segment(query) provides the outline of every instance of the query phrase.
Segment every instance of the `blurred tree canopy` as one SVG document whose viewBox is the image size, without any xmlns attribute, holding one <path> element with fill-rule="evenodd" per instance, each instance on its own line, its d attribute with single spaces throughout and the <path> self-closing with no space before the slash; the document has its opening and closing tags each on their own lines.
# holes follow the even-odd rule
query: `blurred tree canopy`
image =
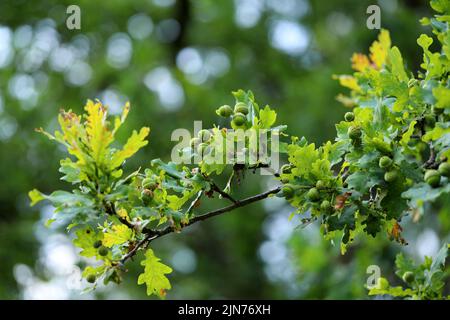
<svg viewBox="0 0 450 320">
<path fill-rule="evenodd" d="M 168 161 L 174 143 L 170 138 L 171 132 L 179 127 L 193 130 L 193 121 L 202 119 L 205 127 L 210 127 L 216 118 L 214 109 L 233 100 L 229 92 L 240 88 L 253 90 L 261 103 L 266 103 L 277 109 L 280 123 L 286 123 L 292 133 L 318 143 L 334 138 L 334 125 L 347 110 L 334 99 L 342 90 L 331 75 L 350 71 L 350 57 L 353 52 L 365 52 L 379 31 L 366 28 L 366 9 L 374 1 L 260 0 L 214 1 L 210 0 L 140 0 L 95 2 L 84 0 L 76 1 L 81 10 L 81 30 L 68 30 L 66 8 L 75 1 L 26 0 L 5 0 L 0 2 L 0 189 L 0 298 L 144 298 L 146 292 L 134 283 L 140 267 L 136 260 L 124 285 L 119 288 L 111 286 L 80 296 L 81 287 L 74 265 L 82 265 L 63 229 L 57 226 L 47 229 L 43 224 L 53 209 L 49 207 L 30 208 L 25 194 L 35 186 L 44 192 L 71 187 L 59 180 L 58 164 L 62 151 L 33 131 L 38 126 L 52 132 L 56 127 L 56 116 L 60 108 L 80 110 L 88 98 L 99 98 L 116 114 L 127 100 L 132 106 L 126 127 L 120 129 L 124 136 L 136 127 L 151 126 L 150 142 L 127 167 L 147 166 L 151 158 L 160 157 Z M 321 239 L 317 226 L 295 230 L 296 222 L 285 219 L 293 209 L 274 200 L 251 206 L 191 228 L 181 235 L 172 235 L 162 241 L 155 242 L 163 258 L 176 269 L 171 278 L 174 288 L 167 298 L 365 298 L 366 266 L 380 264 L 384 274 L 393 274 L 391 265 L 399 246 L 379 239 L 367 242 L 363 251 L 358 243 L 344 256 L 340 256 L 339 249 Z M 420 33 L 427 32 L 417 21 L 430 13 L 427 1 L 379 0 L 383 28 L 390 30 L 393 43 L 400 48 L 410 70 L 417 70 L 422 55 L 415 40 Z M 435 231 L 417 227 L 408 232 L 412 241 L 406 250 L 413 255 L 434 254 L 439 246 Z M 429 225 L 440 223 L 440 237 L 449 233 L 448 203 Z M 241 190 L 242 195 L 258 192 L 264 187 L 256 182 Z M 206 209 L 215 207 L 213 201 L 204 205 Z"/>
</svg>

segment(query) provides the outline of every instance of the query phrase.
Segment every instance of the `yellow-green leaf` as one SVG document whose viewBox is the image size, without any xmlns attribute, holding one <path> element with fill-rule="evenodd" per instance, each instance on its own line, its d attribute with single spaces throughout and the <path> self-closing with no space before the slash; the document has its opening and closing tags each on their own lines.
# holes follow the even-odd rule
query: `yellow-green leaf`
<svg viewBox="0 0 450 320">
<path fill-rule="evenodd" d="M 268 105 L 266 105 L 264 109 L 260 110 L 259 116 L 261 125 L 261 128 L 268 129 L 275 123 L 277 116 L 276 112 L 273 109 L 272 111 Z"/>
<path fill-rule="evenodd" d="M 154 255 L 152 249 L 148 249 L 145 254 L 145 259 L 141 263 L 144 267 L 144 273 L 140 274 L 138 280 L 138 285 L 146 284 L 147 288 L 147 295 L 155 294 L 161 298 L 164 298 L 166 294 L 166 290 L 171 289 L 170 283 L 166 275 L 171 273 L 172 269 L 166 265 L 160 262 L 160 259 Z"/>
<path fill-rule="evenodd" d="M 438 88 L 434 88 L 432 92 L 437 101 L 436 103 L 436 107 L 441 108 L 450 108 L 450 89 L 443 87 L 436 87 Z"/>
<path fill-rule="evenodd" d="M 370 58 L 379 70 L 380 69 L 386 61 L 391 44 L 391 41 L 390 36 L 388 31 L 383 29 L 380 33 L 377 41 L 374 41 L 369 50 L 370 50 Z"/>
<path fill-rule="evenodd" d="M 34 190 L 29 191 L 28 195 L 31 201 L 31 204 L 29 205 L 33 206 L 39 202 L 45 199 L 44 195 L 39 191 L 36 189 L 32 189 Z"/>
<path fill-rule="evenodd" d="M 92 100 L 88 100 L 85 109 L 87 112 L 87 117 L 86 130 L 88 142 L 92 152 L 91 156 L 97 164 L 101 164 L 104 162 L 104 158 L 108 155 L 109 147 L 113 140 L 113 136 L 112 132 L 108 129 L 106 120 L 107 114 L 107 109 L 98 100 L 95 104 Z"/>
<path fill-rule="evenodd" d="M 86 257 L 93 257 L 97 255 L 97 250 L 94 246 L 94 244 L 97 240 L 101 240 L 103 234 L 99 233 L 96 233 L 91 227 L 87 226 L 88 227 L 78 229 L 75 233 L 76 237 L 73 241 L 74 245 L 82 249 L 79 255 Z"/>
<path fill-rule="evenodd" d="M 133 231 L 125 225 L 121 224 L 123 225 L 114 225 L 111 230 L 104 234 L 103 245 L 107 247 L 112 247 L 113 245 L 117 245 L 122 244 L 130 240 L 133 236 Z"/>
<path fill-rule="evenodd" d="M 388 57 L 389 57 L 389 61 L 392 69 L 392 73 L 401 81 L 406 82 L 408 81 L 408 78 L 404 68 L 403 61 L 401 54 L 398 48 L 398 47 L 395 46 L 390 49 Z"/>
<path fill-rule="evenodd" d="M 450 128 L 445 128 L 441 127 L 439 123 L 430 131 L 426 132 L 422 139 L 427 142 L 430 141 L 434 141 L 440 138 L 444 135 L 450 133 Z"/>
<path fill-rule="evenodd" d="M 402 145 L 405 147 L 406 147 L 409 142 L 412 135 L 414 131 L 414 127 L 417 122 L 418 121 L 412 120 L 410 124 L 408 129 L 402 136 L 400 143 Z"/>
<path fill-rule="evenodd" d="M 118 167 L 127 159 L 133 155 L 141 148 L 146 145 L 147 145 L 148 141 L 144 139 L 146 138 L 150 131 L 149 127 L 142 127 L 139 133 L 135 130 L 133 132 L 131 136 L 127 141 L 122 150 L 116 152 L 112 157 L 111 162 L 111 166 L 113 169 Z"/>
</svg>

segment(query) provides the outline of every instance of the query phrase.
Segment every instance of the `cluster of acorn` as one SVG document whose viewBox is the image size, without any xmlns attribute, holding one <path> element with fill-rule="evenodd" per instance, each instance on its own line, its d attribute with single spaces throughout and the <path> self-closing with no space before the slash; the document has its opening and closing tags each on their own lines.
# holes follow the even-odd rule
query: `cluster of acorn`
<svg viewBox="0 0 450 320">
<path fill-rule="evenodd" d="M 362 132 L 360 127 L 358 126 L 350 126 L 348 129 L 348 134 L 354 146 L 360 146 L 361 144 L 361 140 Z M 354 113 L 352 112 L 346 112 L 344 116 L 345 121 L 350 122 L 354 121 L 355 117 Z"/>
<path fill-rule="evenodd" d="M 442 162 L 439 166 L 437 170 L 433 169 L 426 170 L 425 174 L 424 175 L 424 181 L 434 188 L 438 187 L 440 184 L 441 176 L 444 176 L 450 178 L 450 163 L 446 162 Z"/>
<path fill-rule="evenodd" d="M 103 245 L 101 240 L 98 240 L 94 242 L 93 247 L 98 250 L 98 254 L 101 256 L 107 256 L 109 251 L 109 249 Z M 96 276 L 93 274 L 89 274 L 86 279 L 89 283 L 94 283 L 96 280 Z"/>
<path fill-rule="evenodd" d="M 146 205 L 148 205 L 152 200 L 154 195 L 153 192 L 158 186 L 154 178 L 148 177 L 143 179 L 141 184 L 142 188 L 141 194 L 141 198 Z"/>
<path fill-rule="evenodd" d="M 247 120 L 247 115 L 249 112 L 248 106 L 244 103 L 243 102 L 239 102 L 235 104 L 234 111 L 231 106 L 227 105 L 224 105 L 220 107 L 220 108 L 216 110 L 216 113 L 222 117 L 228 118 L 228 117 L 232 116 L 232 122 L 236 127 L 240 127 L 244 126 Z"/>
<path fill-rule="evenodd" d="M 321 211 L 325 213 L 329 213 L 333 212 L 333 207 L 330 201 L 326 199 L 323 199 L 321 192 L 322 191 L 327 188 L 327 184 L 322 180 L 318 180 L 314 187 L 310 188 L 306 193 L 306 197 L 310 202 L 317 203 L 321 202 L 319 206 Z M 300 190 L 300 187 L 289 183 L 285 183 L 281 190 L 283 195 L 287 200 L 292 199 L 297 191 Z M 291 173 L 292 167 L 291 165 L 284 165 L 281 169 L 281 173 L 287 174 Z"/>
<path fill-rule="evenodd" d="M 209 153 L 209 145 L 207 142 L 211 139 L 212 135 L 210 131 L 206 129 L 203 129 L 198 132 L 197 137 L 192 138 L 190 142 L 192 149 L 196 151 L 200 156 L 203 156 Z"/>
<path fill-rule="evenodd" d="M 381 156 L 379 160 L 379 167 L 382 169 L 386 170 L 386 171 L 384 175 L 384 180 L 389 183 L 394 181 L 398 178 L 399 174 L 397 169 L 392 167 L 394 163 L 393 160 L 388 156 Z"/>
</svg>

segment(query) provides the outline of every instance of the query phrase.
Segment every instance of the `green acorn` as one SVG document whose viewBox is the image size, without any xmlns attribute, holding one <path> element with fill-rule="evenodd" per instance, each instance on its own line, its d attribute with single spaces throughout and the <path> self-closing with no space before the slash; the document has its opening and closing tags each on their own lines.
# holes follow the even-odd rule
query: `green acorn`
<svg viewBox="0 0 450 320">
<path fill-rule="evenodd" d="M 359 140 L 357 139 L 361 138 L 362 133 L 361 128 L 352 126 L 348 128 L 348 134 L 350 138 L 350 139 L 355 140 Z"/>
<path fill-rule="evenodd" d="M 96 276 L 93 274 L 89 274 L 91 275 L 88 275 L 86 279 L 88 281 L 86 282 L 93 283 L 96 281 Z"/>
<path fill-rule="evenodd" d="M 200 138 L 196 137 L 195 137 L 190 140 L 190 144 L 193 149 L 195 148 L 202 142 Z"/>
<path fill-rule="evenodd" d="M 320 206 L 321 211 L 327 213 L 331 212 L 332 211 L 332 207 L 331 203 L 327 200 L 326 200 L 322 201 L 322 202 Z"/>
<path fill-rule="evenodd" d="M 100 240 L 98 240 L 94 242 L 93 246 L 96 250 L 97 249 L 101 246 L 102 246 L 102 241 Z"/>
<path fill-rule="evenodd" d="M 152 201 L 154 195 L 152 190 L 148 189 L 143 189 L 141 192 L 141 198 L 145 204 L 147 204 L 151 201 Z"/>
<path fill-rule="evenodd" d="M 249 111 L 247 106 L 246 104 L 242 102 L 238 102 L 235 106 L 234 111 L 236 113 L 243 113 L 241 114 L 247 115 Z"/>
<path fill-rule="evenodd" d="M 143 188 L 147 188 L 147 186 L 153 183 L 153 179 L 151 178 L 145 178 L 143 179 L 141 184 Z"/>
<path fill-rule="evenodd" d="M 290 174 L 291 172 L 292 166 L 290 164 L 287 164 L 283 165 L 280 169 L 281 173 L 286 174 Z"/>
<path fill-rule="evenodd" d="M 380 277 L 379 279 L 378 277 L 377 284 L 377 289 L 384 290 L 388 289 L 389 288 L 389 284 L 388 280 L 382 277 Z"/>
<path fill-rule="evenodd" d="M 441 175 L 439 171 L 432 169 L 426 171 L 424 177 L 424 181 L 430 185 L 432 187 L 438 187 L 440 183 L 440 181 Z"/>
<path fill-rule="evenodd" d="M 307 192 L 306 197 L 312 202 L 316 202 L 320 200 L 320 194 L 316 187 L 312 188 Z"/>
<path fill-rule="evenodd" d="M 231 116 L 233 112 L 233 111 L 232 107 L 228 105 L 222 105 L 217 111 L 217 113 L 221 116 L 226 118 Z"/>
<path fill-rule="evenodd" d="M 402 278 L 405 283 L 412 283 L 415 279 L 414 273 L 410 271 L 408 271 L 403 274 Z"/>
<path fill-rule="evenodd" d="M 289 199 L 293 197 L 295 193 L 295 188 L 294 186 L 290 184 L 287 184 L 283 186 L 281 190 L 283 195 L 286 199 Z"/>
<path fill-rule="evenodd" d="M 394 181 L 398 178 L 398 174 L 399 175 L 397 170 L 389 170 L 391 171 L 387 171 L 384 175 L 384 180 L 389 183 Z"/>
<path fill-rule="evenodd" d="M 318 180 L 316 183 L 316 187 L 318 190 L 325 189 L 326 187 L 326 183 L 322 180 Z"/>
<path fill-rule="evenodd" d="M 431 115 L 426 115 L 424 119 L 425 121 L 426 126 L 431 127 L 429 128 L 433 128 L 435 126 L 436 120 L 435 116 Z"/>
<path fill-rule="evenodd" d="M 393 161 L 390 157 L 386 156 L 382 156 L 379 160 L 379 167 L 383 169 L 386 169 L 392 166 Z"/>
<path fill-rule="evenodd" d="M 155 179 L 149 178 L 144 178 L 142 182 L 142 188 L 147 189 L 153 190 L 156 189 L 157 185 L 154 180 Z"/>
<path fill-rule="evenodd" d="M 197 153 L 202 156 L 206 155 L 208 153 L 209 149 L 209 145 L 205 143 L 200 143 L 197 148 Z"/>
<path fill-rule="evenodd" d="M 198 138 L 199 138 L 201 142 L 205 142 L 209 140 L 211 137 L 211 132 L 210 134 L 209 130 L 203 129 L 198 132 Z"/>
<path fill-rule="evenodd" d="M 440 164 L 438 169 L 439 173 L 443 176 L 449 177 L 450 179 L 450 163 L 446 162 L 444 162 Z"/>
<path fill-rule="evenodd" d="M 246 116 L 242 113 L 235 113 L 232 120 L 234 124 L 238 127 L 239 127 L 245 124 L 247 119 L 246 120 Z"/>
<path fill-rule="evenodd" d="M 107 255 L 109 251 L 107 247 L 103 246 L 101 246 L 98 250 L 99 255 L 101 256 L 105 256 Z"/>
<path fill-rule="evenodd" d="M 345 121 L 350 122 L 352 122 L 354 120 L 355 116 L 353 112 L 348 112 L 346 113 L 345 113 L 344 117 Z"/>
</svg>

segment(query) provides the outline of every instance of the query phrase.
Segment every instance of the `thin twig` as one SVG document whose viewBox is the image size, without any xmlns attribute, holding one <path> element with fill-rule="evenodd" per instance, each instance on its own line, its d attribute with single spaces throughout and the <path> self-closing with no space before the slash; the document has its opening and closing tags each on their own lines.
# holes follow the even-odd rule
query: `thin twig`
<svg viewBox="0 0 450 320">
<path fill-rule="evenodd" d="M 189 226 L 197 222 L 202 221 L 215 216 L 231 211 L 235 209 L 252 203 L 266 198 L 272 194 L 278 193 L 282 189 L 279 185 L 278 187 L 257 195 L 246 198 L 235 203 L 231 205 L 218 209 L 209 212 L 195 217 L 190 219 L 189 223 L 182 226 L 184 227 Z M 169 226 L 162 230 L 156 231 L 157 235 L 153 240 L 160 237 L 173 232 L 177 230 L 173 226 Z"/>
<path fill-rule="evenodd" d="M 230 200 L 231 202 L 236 203 L 237 201 L 231 195 L 224 191 L 219 187 L 212 181 L 211 180 L 211 184 L 212 190 L 218 193 L 224 198 Z"/>
<path fill-rule="evenodd" d="M 130 228 L 133 229 L 136 227 L 130 222 L 126 219 L 118 215 L 115 208 L 114 204 L 106 201 L 104 199 L 103 203 L 106 213 L 112 216 L 116 216 L 121 223 L 124 224 Z"/>
<path fill-rule="evenodd" d="M 208 181 L 211 186 L 212 190 L 218 193 L 224 198 L 234 203 L 236 203 L 236 200 L 229 194 L 223 190 L 216 184 L 213 179 L 204 173 L 203 174 L 204 178 Z"/>
<path fill-rule="evenodd" d="M 200 190 L 197 195 L 195 199 L 193 200 L 188 208 L 185 213 L 185 215 L 189 215 L 197 203 L 200 199 L 203 194 L 204 190 Z"/>
<path fill-rule="evenodd" d="M 193 218 L 184 226 L 188 226 L 200 221 L 202 221 L 215 216 L 228 212 L 232 210 L 252 203 L 266 198 L 273 194 L 277 193 L 281 190 L 281 186 L 277 187 L 260 194 L 243 199 L 234 204 L 200 215 Z"/>
<path fill-rule="evenodd" d="M 258 164 L 254 166 L 249 166 L 248 170 L 265 169 L 275 176 L 276 177 L 280 177 L 280 173 L 275 171 L 273 168 L 271 168 L 269 164 L 261 163 Z"/>
<path fill-rule="evenodd" d="M 429 158 L 423 165 L 424 168 L 430 168 L 434 167 L 436 160 L 436 153 L 433 145 L 432 142 L 429 142 L 429 146 L 430 154 Z"/>
<path fill-rule="evenodd" d="M 152 239 L 153 241 L 152 237 L 156 238 L 157 236 L 158 235 L 147 234 L 145 238 L 138 242 L 135 247 L 131 250 L 122 258 L 120 262 L 123 264 L 127 260 L 136 254 L 138 250 L 146 244 L 146 243 L 151 241 Z"/>
<path fill-rule="evenodd" d="M 189 223 L 182 225 L 182 227 L 186 227 L 198 222 L 203 221 L 212 217 L 217 216 L 230 211 L 237 208 L 245 206 L 250 204 L 264 199 L 268 197 L 273 194 L 278 193 L 281 189 L 281 185 L 275 188 L 267 191 L 263 193 L 252 196 L 236 202 L 231 205 L 218 209 L 193 217 L 195 218 L 190 219 Z M 172 226 L 169 226 L 164 229 L 160 230 L 153 230 L 145 229 L 141 232 L 146 233 L 146 237 L 144 239 L 137 243 L 135 247 L 126 255 L 121 259 L 122 264 L 128 259 L 135 255 L 140 248 L 148 245 L 152 241 L 163 236 L 174 232 L 178 230 Z M 199 198 L 201 195 L 200 191 L 196 198 Z M 190 208 L 194 206 L 191 202 Z M 195 203 L 196 199 L 192 202 Z"/>
</svg>

